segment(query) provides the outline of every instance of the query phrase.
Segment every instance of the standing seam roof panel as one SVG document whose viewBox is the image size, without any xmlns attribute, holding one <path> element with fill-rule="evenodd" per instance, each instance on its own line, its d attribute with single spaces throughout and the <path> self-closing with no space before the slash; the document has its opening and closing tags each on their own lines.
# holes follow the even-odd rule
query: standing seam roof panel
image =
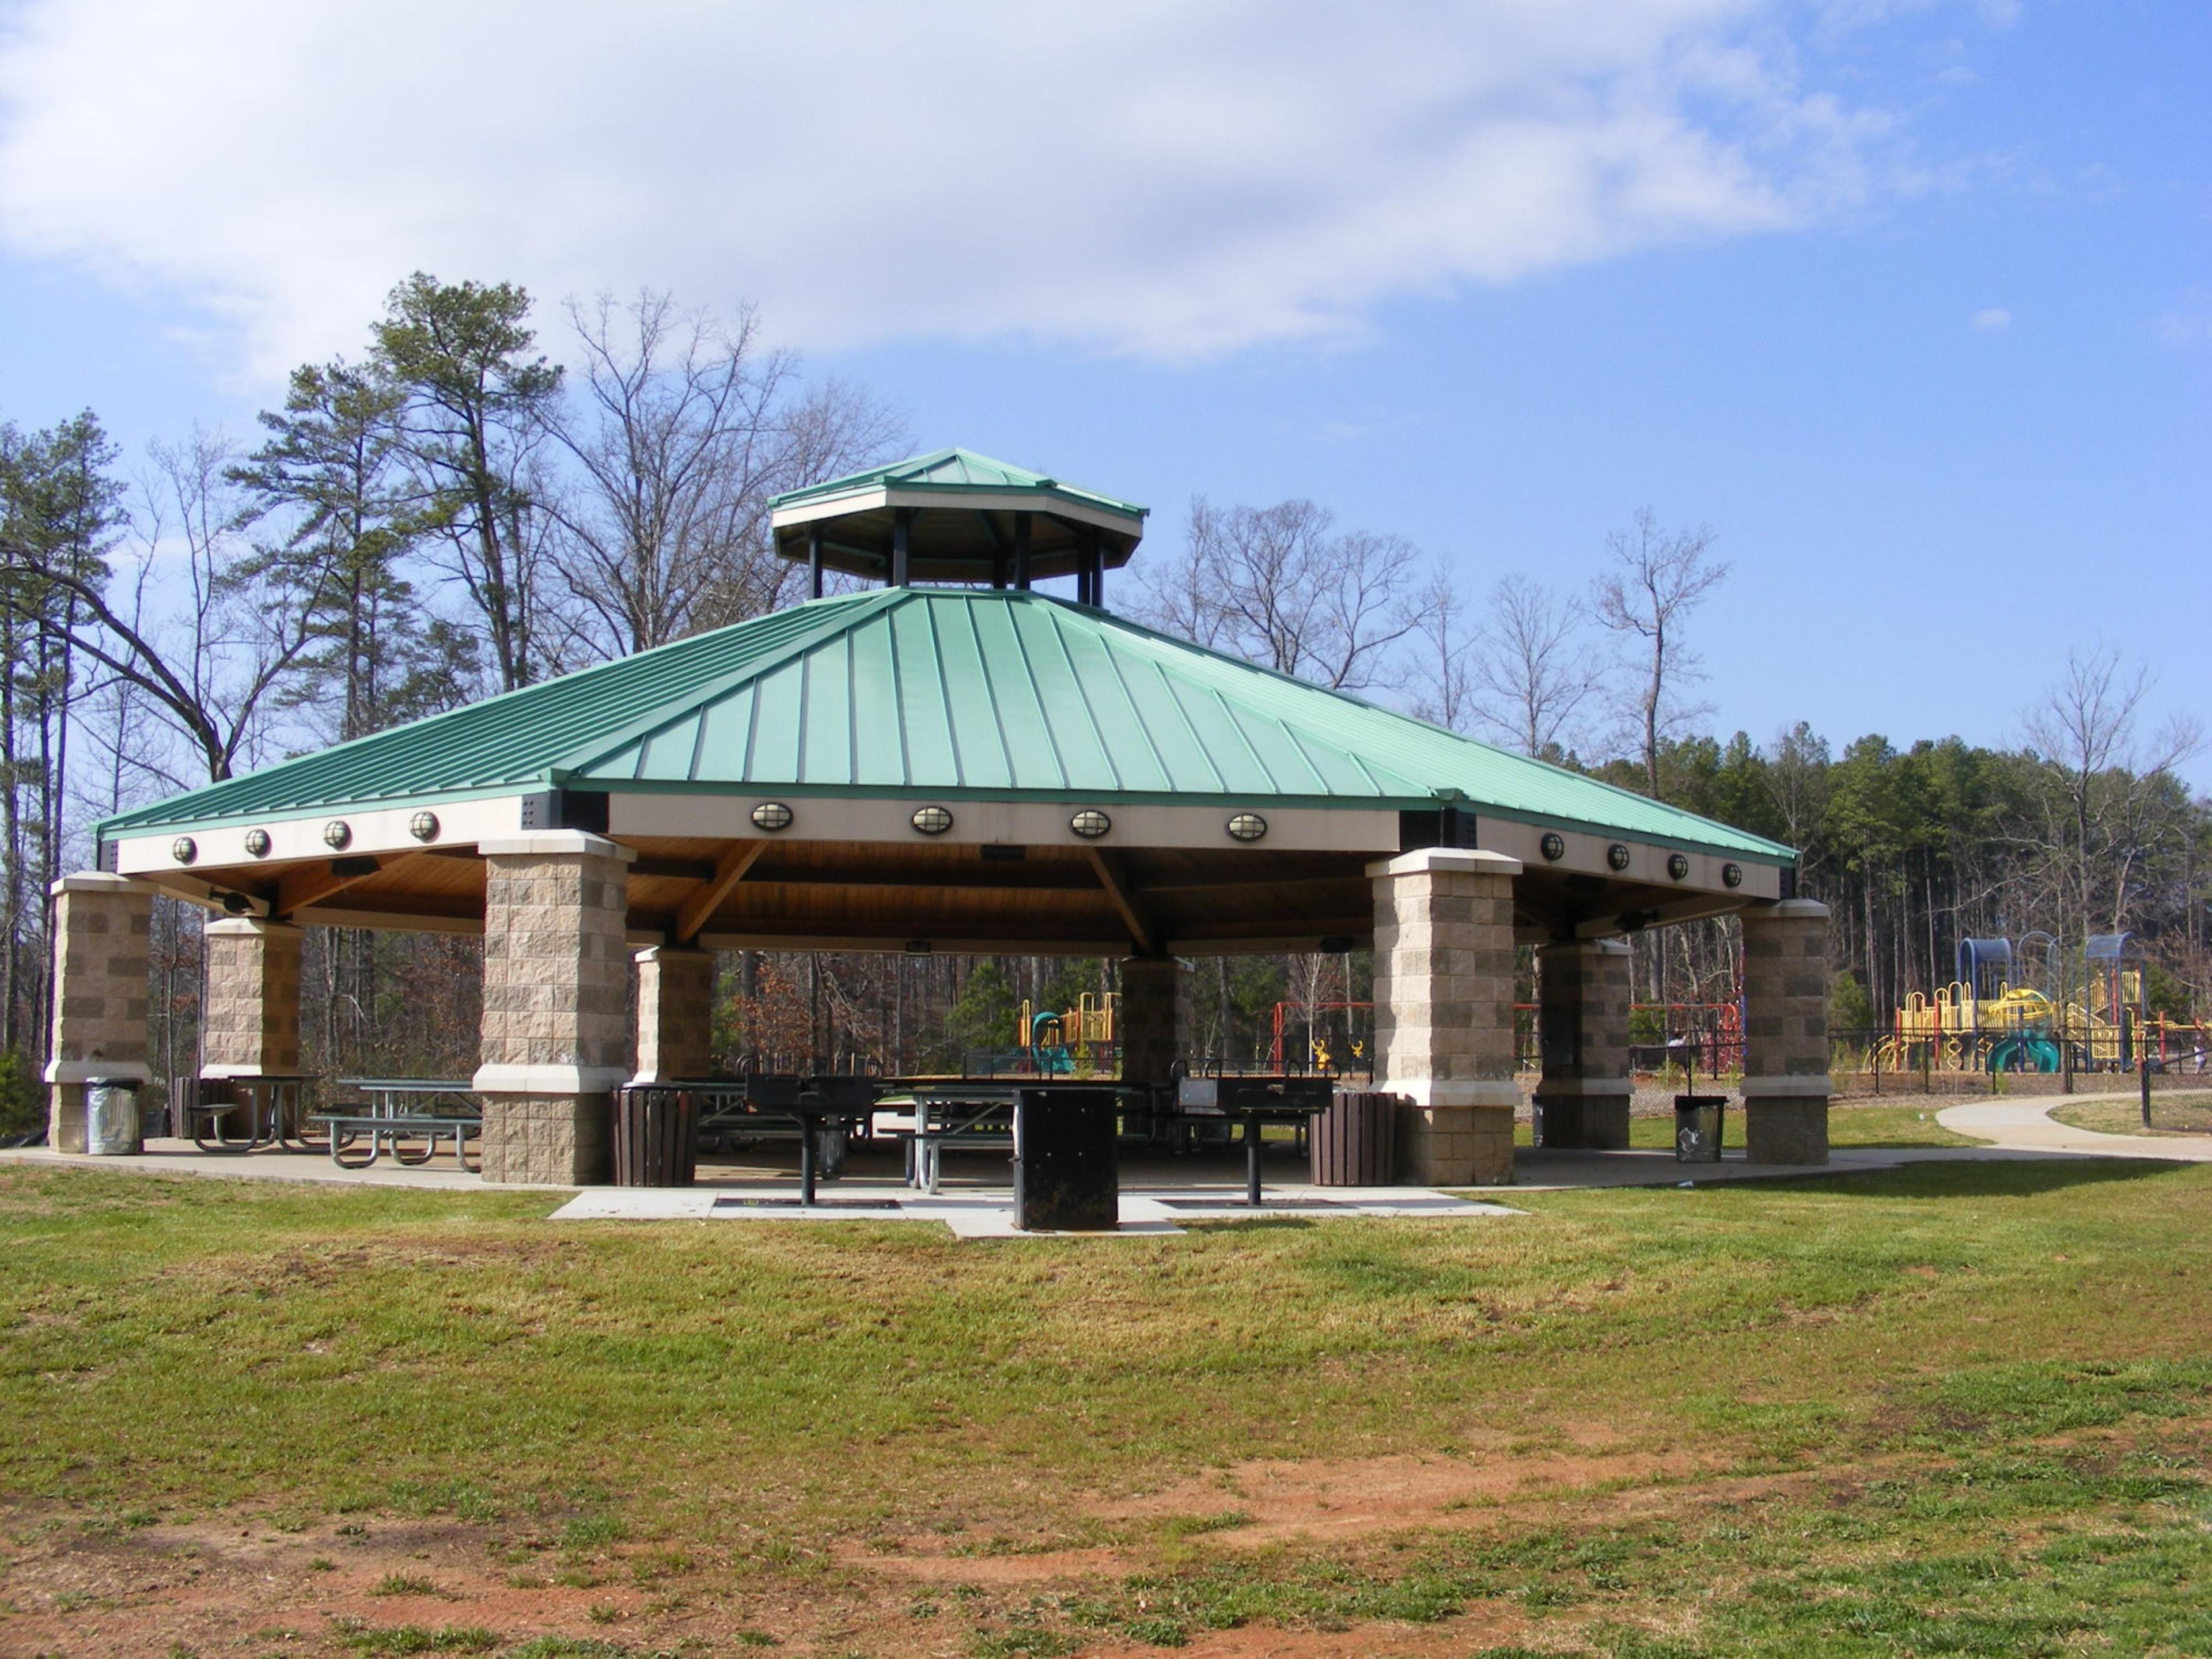
<svg viewBox="0 0 2212 1659">
<path fill-rule="evenodd" d="M 960 760 L 962 781 L 965 787 L 999 789 L 1013 787 L 1014 773 L 1003 729 L 991 695 L 988 677 L 971 617 L 965 612 L 928 606 L 940 645 L 949 714 Z"/>
<path fill-rule="evenodd" d="M 981 604 L 968 606 L 968 614 L 975 626 L 991 696 L 1006 742 L 1016 788 L 1065 789 L 1070 782 L 1036 681 L 1035 670 L 1010 619 L 1009 608 L 1002 604 Z"/>
<path fill-rule="evenodd" d="M 1117 790 L 1121 778 L 1097 713 L 1069 656 L 1065 634 L 1057 625 L 1057 614 L 1023 605 L 1008 611 L 1043 700 L 1070 788 Z"/>
</svg>

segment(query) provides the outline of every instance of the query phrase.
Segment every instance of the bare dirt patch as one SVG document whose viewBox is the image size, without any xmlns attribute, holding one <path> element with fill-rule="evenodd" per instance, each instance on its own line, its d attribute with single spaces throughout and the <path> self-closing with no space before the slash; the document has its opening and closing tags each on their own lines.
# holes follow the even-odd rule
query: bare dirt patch
<svg viewBox="0 0 2212 1659">
<path fill-rule="evenodd" d="M 1247 1462 L 1207 1480 L 1182 1482 L 1158 1492 L 1102 1509 L 1109 1520 L 1189 1518 L 1224 1523 L 1214 1535 L 1225 1546 L 1257 1547 L 1302 1535 L 1322 1539 L 1358 1536 L 1411 1527 L 1460 1524 L 1503 1504 L 1684 1480 L 1711 1468 L 1712 1462 L 1686 1452 L 1579 1451 L 1516 1454 L 1474 1452 L 1468 1455 Z"/>
</svg>

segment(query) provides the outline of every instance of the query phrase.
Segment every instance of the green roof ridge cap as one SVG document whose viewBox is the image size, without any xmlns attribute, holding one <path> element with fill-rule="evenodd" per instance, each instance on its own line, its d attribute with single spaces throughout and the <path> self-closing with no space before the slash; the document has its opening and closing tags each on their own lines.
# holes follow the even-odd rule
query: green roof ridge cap
<svg viewBox="0 0 2212 1659">
<path fill-rule="evenodd" d="M 830 499 L 874 485 L 947 493 L 1002 490 L 1054 495 L 1140 520 L 1149 516 L 1150 508 L 957 446 L 907 458 L 772 495 L 769 501 L 771 510 L 809 501 Z M 977 480 L 945 481 L 901 475 L 923 472 L 955 460 L 992 469 L 1006 476 L 1004 483 Z"/>
</svg>

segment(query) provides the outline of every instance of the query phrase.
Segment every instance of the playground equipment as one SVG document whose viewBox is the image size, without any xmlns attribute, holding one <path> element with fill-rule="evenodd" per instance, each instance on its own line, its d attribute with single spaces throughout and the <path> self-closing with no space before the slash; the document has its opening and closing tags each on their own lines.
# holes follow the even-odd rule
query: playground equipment
<svg viewBox="0 0 2212 1659">
<path fill-rule="evenodd" d="M 1030 1069 L 1040 1075 L 1071 1075 L 1079 1071 L 1108 1070 L 1114 1065 L 1120 993 L 1082 993 L 1076 1007 L 1060 1011 L 1036 1008 L 1029 998 L 1021 1001 L 1016 1020 L 1016 1042 Z"/>
<path fill-rule="evenodd" d="M 2022 937 L 2018 952 L 2008 939 L 1966 939 L 1957 945 L 1957 977 L 1930 997 L 1914 991 L 1896 1012 L 1891 1035 L 1876 1046 L 1880 1062 L 1889 1069 L 2052 1073 L 2066 1069 L 2127 1071 L 2144 1054 L 2162 1064 L 2178 1042 L 2180 1053 L 2191 1054 L 2203 1040 L 2197 1029 L 2148 1014 L 2144 1003 L 2144 975 L 2131 933 L 2092 935 L 2084 942 L 2081 995 L 2073 998 L 2062 982 L 2060 947 L 2053 936 L 2039 931 Z M 2041 986 L 2021 982 L 2040 969 Z"/>
<path fill-rule="evenodd" d="M 1373 1003 L 1366 1001 L 1313 1001 L 1279 1000 L 1273 1006 L 1270 1063 L 1277 1073 L 1311 1070 L 1327 1074 L 1369 1071 L 1371 1066 Z"/>
</svg>

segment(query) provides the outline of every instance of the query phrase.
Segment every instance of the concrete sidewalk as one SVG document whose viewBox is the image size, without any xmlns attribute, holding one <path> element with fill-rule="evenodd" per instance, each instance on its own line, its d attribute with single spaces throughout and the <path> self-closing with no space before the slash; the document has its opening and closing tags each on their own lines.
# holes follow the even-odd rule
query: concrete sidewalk
<svg viewBox="0 0 2212 1659">
<path fill-rule="evenodd" d="M 2055 1121 L 2048 1115 L 2053 1109 L 2064 1104 L 2136 1101 L 2138 1094 L 2131 1091 L 2021 1100 L 1988 1100 L 1948 1108 L 1937 1113 L 1940 1126 L 2012 1151 L 2212 1163 L 2212 1135 L 2121 1135 L 2082 1129 Z"/>
</svg>

